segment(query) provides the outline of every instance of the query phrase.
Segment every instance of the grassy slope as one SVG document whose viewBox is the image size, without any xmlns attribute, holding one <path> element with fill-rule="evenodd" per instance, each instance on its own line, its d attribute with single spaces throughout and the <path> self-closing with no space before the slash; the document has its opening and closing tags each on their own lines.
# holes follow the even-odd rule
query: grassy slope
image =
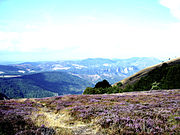
<svg viewBox="0 0 180 135">
<path fill-rule="evenodd" d="M 151 66 L 140 71 L 136 73 L 131 76 L 124 79 L 120 81 L 123 85 L 123 89 L 126 85 L 129 85 L 127 84 L 131 85 L 135 83 L 141 79 L 143 77 L 147 76 L 149 72 L 150 72 L 155 69 L 162 66 L 163 63 L 161 63 L 153 66 Z M 178 58 L 165 62 L 169 65 L 171 65 L 180 64 L 180 58 Z M 117 85 L 118 82 L 114 84 L 115 85 Z"/>
<path fill-rule="evenodd" d="M 72 135 L 76 134 L 83 135 L 94 135 L 98 134 L 100 135 L 107 134 L 105 135 L 128 134 L 132 134 L 136 133 L 141 134 L 166 134 L 178 134 L 180 131 L 180 113 L 179 115 L 180 107 L 180 90 L 164 90 L 162 91 L 138 92 L 125 93 L 110 95 L 72 95 L 56 97 L 45 98 L 39 99 L 24 99 L 14 100 L 0 101 L 0 134 L 7 135 L 18 133 L 18 135 L 37 133 L 51 134 L 60 135 Z"/>
</svg>

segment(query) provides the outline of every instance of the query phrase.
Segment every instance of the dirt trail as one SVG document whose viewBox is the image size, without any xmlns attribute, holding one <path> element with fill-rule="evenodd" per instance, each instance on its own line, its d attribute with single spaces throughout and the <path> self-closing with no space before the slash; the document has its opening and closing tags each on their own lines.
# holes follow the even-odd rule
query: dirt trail
<svg viewBox="0 0 180 135">
<path fill-rule="evenodd" d="M 38 112 L 33 112 L 31 116 L 32 120 L 36 123 L 37 126 L 41 126 L 44 125 L 47 127 L 49 127 L 55 129 L 57 134 L 55 135 L 67 135 L 96 135 L 96 129 L 95 125 L 92 124 L 94 123 L 86 123 L 79 121 L 73 120 L 75 119 L 71 117 L 66 110 L 58 111 L 60 112 L 55 112 L 46 107 L 41 107 Z"/>
</svg>

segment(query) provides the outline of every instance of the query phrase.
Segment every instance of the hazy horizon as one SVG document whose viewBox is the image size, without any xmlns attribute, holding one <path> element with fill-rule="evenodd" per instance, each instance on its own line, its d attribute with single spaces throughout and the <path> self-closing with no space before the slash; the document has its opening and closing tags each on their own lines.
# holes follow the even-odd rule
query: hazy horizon
<svg viewBox="0 0 180 135">
<path fill-rule="evenodd" d="M 96 58 L 121 59 L 135 57 L 153 57 L 163 59 L 179 57 L 180 51 L 180 42 L 179 38 L 180 32 L 180 0 L 140 0 L 136 1 L 132 0 L 75 0 L 53 0 L 49 1 L 39 0 L 2 0 L 0 3 L 0 62 L 31 61 L 46 61 L 69 60 L 79 60 L 89 58 Z"/>
<path fill-rule="evenodd" d="M 153 59 L 157 61 L 158 59 L 160 63 L 161 62 L 164 62 L 178 58 L 179 57 L 170 57 L 172 58 L 168 57 L 164 58 L 148 57 L 135 57 L 123 58 L 102 58 L 98 57 L 96 58 L 92 58 L 76 59 L 67 59 L 51 60 L 37 60 L 39 59 L 33 60 L 27 60 L 11 61 L 0 61 L 0 65 L 6 65 L 19 64 L 31 62 L 33 63 L 33 62 L 37 63 L 35 62 L 40 63 L 56 62 L 60 62 L 67 61 L 65 62 L 71 61 L 78 62 L 86 60 L 91 59 L 95 60 L 100 59 L 103 61 L 103 60 L 107 61 L 106 60 L 118 61 L 119 59 L 119 61 L 123 60 L 124 61 L 128 61 L 133 59 L 135 60 L 136 58 L 138 59 L 142 59 L 143 62 L 146 58 L 146 60 L 150 59 L 154 60 Z"/>
</svg>

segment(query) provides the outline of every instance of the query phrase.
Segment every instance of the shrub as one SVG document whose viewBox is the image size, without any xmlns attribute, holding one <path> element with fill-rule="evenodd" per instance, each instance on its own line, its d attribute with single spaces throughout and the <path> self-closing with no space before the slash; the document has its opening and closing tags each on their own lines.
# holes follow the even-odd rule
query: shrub
<svg viewBox="0 0 180 135">
<path fill-rule="evenodd" d="M 117 85 L 119 87 L 121 87 L 123 84 L 120 82 L 118 82 Z"/>
<path fill-rule="evenodd" d="M 152 84 L 151 90 L 156 90 L 160 89 L 160 85 L 159 87 L 160 83 L 157 83 L 156 81 L 153 83 Z"/>
<path fill-rule="evenodd" d="M 90 87 L 88 87 L 84 90 L 83 94 L 95 94 L 95 92 L 94 88 Z"/>
</svg>

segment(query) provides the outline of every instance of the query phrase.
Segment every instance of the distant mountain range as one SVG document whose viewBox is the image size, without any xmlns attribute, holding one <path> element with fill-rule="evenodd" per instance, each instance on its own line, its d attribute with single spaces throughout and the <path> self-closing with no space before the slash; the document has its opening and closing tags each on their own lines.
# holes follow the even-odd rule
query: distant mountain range
<svg viewBox="0 0 180 135">
<path fill-rule="evenodd" d="M 1 65 L 0 68 L 0 76 L 5 75 L 22 75 L 32 73 L 36 73 L 50 71 L 61 71 L 69 73 L 73 75 L 75 75 L 81 78 L 89 81 L 95 84 L 96 83 L 104 79 L 108 80 L 111 84 L 112 84 L 133 74 L 147 67 L 157 64 L 161 62 L 159 59 L 146 57 L 132 57 L 134 58 L 124 59 L 111 59 L 95 58 L 91 58 L 82 60 L 70 61 L 65 61 L 45 62 L 27 62 L 18 64 L 8 65 Z"/>
<path fill-rule="evenodd" d="M 78 94 L 82 94 L 86 87 L 93 87 L 95 83 L 96 83 L 105 79 L 112 84 L 133 74 L 144 68 L 162 62 L 155 58 L 145 58 L 147 57 L 142 58 L 134 57 L 136 58 L 124 59 L 112 59 L 114 60 L 109 59 L 95 58 L 93 59 L 91 58 L 83 60 L 71 61 L 42 62 L 27 62 L 18 64 L 4 65 L 0 65 L 0 92 L 6 95 L 11 98 L 23 98 L 48 97 L 57 95 Z"/>
</svg>

